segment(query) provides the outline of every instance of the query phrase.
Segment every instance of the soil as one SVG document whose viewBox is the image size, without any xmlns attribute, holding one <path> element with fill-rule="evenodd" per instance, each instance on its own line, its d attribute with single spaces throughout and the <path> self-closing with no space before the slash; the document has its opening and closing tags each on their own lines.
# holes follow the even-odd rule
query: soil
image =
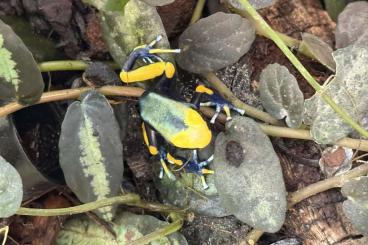
<svg viewBox="0 0 368 245">
<path fill-rule="evenodd" d="M 51 39 L 65 56 L 72 59 L 78 58 L 106 60 L 110 58 L 107 52 L 98 23 L 97 11 L 85 5 L 79 0 L 4 0 L 0 2 L 0 15 L 15 15 L 24 17 L 32 26 L 34 31 Z M 288 213 L 286 222 L 281 231 L 275 234 L 265 234 L 258 244 L 268 244 L 287 238 L 296 238 L 304 244 L 368 244 L 367 239 L 361 236 L 351 225 L 341 210 L 341 203 L 344 199 L 338 190 L 330 190 L 307 199 L 292 208 Z M 284 64 L 297 79 L 305 98 L 311 97 L 314 91 L 294 68 L 273 42 L 258 35 L 250 51 L 238 63 L 217 73 L 240 99 L 259 108 L 258 82 L 260 73 L 266 65 L 274 63 Z M 26 150 L 36 164 L 40 166 L 52 177 L 60 174 L 56 168 L 58 159 L 57 145 L 61 120 L 66 108 L 66 104 L 58 104 L 52 108 L 38 106 L 16 113 L 16 123 Z M 259 11 L 274 29 L 299 39 L 302 32 L 309 32 L 318 36 L 333 46 L 335 23 L 328 17 L 319 0 L 279 0 L 275 5 Z M 137 99 L 127 99 L 129 114 L 127 132 L 124 142 L 124 161 L 126 165 L 126 177 L 123 184 L 124 190 L 137 192 L 144 200 L 158 202 L 160 198 L 153 183 L 151 159 L 142 140 L 141 122 L 137 108 Z M 321 150 L 312 142 L 306 141 L 273 139 L 282 164 L 287 190 L 294 191 L 324 178 L 315 164 L 320 157 Z M 190 244 L 235 244 L 242 241 L 250 229 L 233 217 L 217 218 L 195 216 L 193 220 L 185 222 L 182 231 Z M 52 244 L 54 236 L 61 227 L 67 217 L 29 218 L 15 216 L 1 222 L 11 224 L 9 244 Z M 173 4 L 158 8 L 167 32 L 173 42 L 188 24 L 196 2 L 195 0 L 176 0 Z M 34 207 L 54 208 L 70 206 L 74 198 L 64 188 L 47 194 L 27 205 Z M 325 67 L 301 55 L 297 54 L 303 64 L 321 84 L 332 74 Z M 52 73 L 50 89 L 67 88 L 71 86 L 71 78 L 76 76 L 81 77 L 81 73 L 71 72 Z M 192 94 L 199 77 L 183 73 L 179 76 L 183 84 L 181 94 L 188 99 Z"/>
</svg>

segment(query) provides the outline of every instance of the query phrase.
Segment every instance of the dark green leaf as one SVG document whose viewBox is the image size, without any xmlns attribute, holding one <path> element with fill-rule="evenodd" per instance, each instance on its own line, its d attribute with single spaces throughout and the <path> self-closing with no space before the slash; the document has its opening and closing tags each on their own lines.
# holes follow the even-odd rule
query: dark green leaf
<svg viewBox="0 0 368 245">
<path fill-rule="evenodd" d="M 234 63 L 249 50 L 255 38 L 255 29 L 251 23 L 251 22 L 235 14 L 227 14 L 219 12 L 208 17 L 201 19 L 183 32 L 179 39 L 179 46 L 181 49 L 181 53 L 177 56 L 177 63 L 184 69 L 196 73 L 202 73 L 214 71 L 225 67 Z"/>
<path fill-rule="evenodd" d="M 89 202 L 115 196 L 119 193 L 121 183 L 123 175 L 123 165 L 122 146 L 120 136 L 120 130 L 110 105 L 105 97 L 96 91 L 90 91 L 83 94 L 81 102 L 77 101 L 71 104 L 68 109 L 64 120 L 62 124 L 61 134 L 59 144 L 59 154 L 60 164 L 64 173 L 67 184 L 82 202 Z M 113 215 L 111 206 L 99 209 L 99 214 L 107 220 L 111 220 Z"/>
</svg>

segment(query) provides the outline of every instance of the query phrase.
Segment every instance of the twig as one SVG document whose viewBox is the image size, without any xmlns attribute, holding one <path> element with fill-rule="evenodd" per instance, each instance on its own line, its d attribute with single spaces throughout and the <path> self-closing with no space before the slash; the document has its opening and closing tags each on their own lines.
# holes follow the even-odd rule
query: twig
<svg viewBox="0 0 368 245">
<path fill-rule="evenodd" d="M 128 194 L 120 196 L 105 199 L 76 206 L 66 208 L 48 209 L 44 209 L 28 208 L 20 207 L 16 214 L 20 215 L 33 216 L 50 216 L 69 215 L 87 212 L 93 210 L 106 206 L 118 204 L 132 204 L 140 201 L 140 197 L 135 194 Z"/>
<path fill-rule="evenodd" d="M 288 195 L 288 210 L 292 207 L 303 200 L 319 193 L 326 191 L 330 189 L 342 187 L 345 183 L 352 179 L 363 176 L 368 174 L 368 162 L 355 168 L 349 171 L 342 175 L 329 178 L 315 183 L 294 192 Z M 256 229 L 254 229 L 247 235 L 243 243 L 251 245 L 255 244 L 262 235 L 263 231 Z"/>
<path fill-rule="evenodd" d="M 4 237 L 2 243 L 2 245 L 5 245 L 6 243 L 6 242 L 8 235 L 9 230 L 9 226 L 5 226 L 1 228 L 0 229 L 0 234 L 4 233 Z"/>
<path fill-rule="evenodd" d="M 269 36 L 281 50 L 284 54 L 301 74 L 322 98 L 344 121 L 357 131 L 364 137 L 368 137 L 368 132 L 357 123 L 341 108 L 325 93 L 321 93 L 322 89 L 318 83 L 300 62 L 288 48 L 285 44 L 280 38 L 277 33 L 274 32 L 272 28 L 268 25 L 258 13 L 249 3 L 247 0 L 238 0 L 245 9 L 252 19 L 259 24 L 260 28 L 267 32 Z"/>
<path fill-rule="evenodd" d="M 83 61 L 79 60 L 62 60 L 58 61 L 50 61 L 39 63 L 38 65 L 41 72 L 61 71 L 62 69 L 63 71 L 70 70 L 85 70 L 88 65 L 88 62 Z M 112 68 L 117 69 L 119 68 L 117 64 L 113 62 L 107 62 Z"/>
</svg>

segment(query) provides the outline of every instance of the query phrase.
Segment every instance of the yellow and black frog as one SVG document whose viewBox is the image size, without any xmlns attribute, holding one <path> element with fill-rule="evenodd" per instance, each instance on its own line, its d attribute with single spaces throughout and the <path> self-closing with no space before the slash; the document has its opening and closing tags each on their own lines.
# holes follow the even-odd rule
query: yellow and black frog
<svg viewBox="0 0 368 245">
<path fill-rule="evenodd" d="M 170 62 L 165 61 L 156 54 L 161 53 L 177 53 L 181 50 L 173 49 L 154 49 L 153 46 L 162 38 L 159 37 L 148 45 L 143 45 L 135 48 L 130 55 L 123 66 L 120 76 L 121 80 L 126 83 L 144 81 L 157 78 L 159 80 L 153 88 L 146 91 L 139 99 L 139 105 L 140 115 L 143 121 L 142 125 L 144 141 L 148 148 L 150 154 L 159 156 L 162 167 L 161 166 L 160 177 L 165 173 L 169 178 L 174 180 L 175 176 L 170 170 L 166 164 L 169 163 L 181 166 L 190 172 L 196 173 L 200 176 L 204 189 L 208 188 L 203 174 L 213 174 L 214 171 L 204 168 L 213 158 L 213 156 L 204 161 L 199 161 L 198 157 L 197 150 L 202 149 L 209 145 L 212 137 L 212 133 L 203 117 L 198 112 L 200 106 L 215 106 L 216 111 L 210 122 L 214 123 L 222 109 L 227 116 L 227 120 L 231 120 L 230 110 L 234 110 L 243 115 L 244 111 L 233 106 L 233 105 L 211 89 L 203 85 L 197 86 L 193 97 L 191 103 L 176 98 L 172 98 L 169 87 L 176 73 L 174 65 Z M 166 143 L 177 148 L 190 150 L 194 151 L 190 159 L 185 159 L 181 157 L 175 157 L 167 151 Z M 147 64 L 136 69 L 132 69 L 137 59 L 141 59 Z"/>
</svg>

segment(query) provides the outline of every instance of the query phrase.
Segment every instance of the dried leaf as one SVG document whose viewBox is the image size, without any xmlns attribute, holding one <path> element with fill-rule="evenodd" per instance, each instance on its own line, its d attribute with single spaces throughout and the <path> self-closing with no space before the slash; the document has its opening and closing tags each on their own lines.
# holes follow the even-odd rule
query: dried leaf
<svg viewBox="0 0 368 245">
<path fill-rule="evenodd" d="M 201 19 L 183 32 L 179 39 L 179 46 L 182 51 L 177 57 L 177 63 L 184 69 L 196 73 L 201 73 L 213 71 L 223 68 L 234 63 L 249 50 L 255 38 L 255 29 L 251 22 L 235 14 L 229 14 L 218 12 L 208 17 Z"/>
<path fill-rule="evenodd" d="M 27 48 L 22 41 L 13 31 L 10 27 L 0 20 L 0 101 L 7 102 L 11 101 L 15 99 L 22 104 L 31 104 L 38 101 L 43 91 L 44 85 L 42 77 L 37 65 L 31 53 Z"/>
<path fill-rule="evenodd" d="M 334 79 L 326 85 L 324 85 L 323 92 L 328 95 L 356 121 L 362 124 L 368 114 L 368 83 L 366 82 L 368 79 L 368 48 L 353 45 L 333 52 L 333 56 L 336 63 L 336 75 Z M 305 101 L 305 110 L 304 123 L 311 125 L 311 134 L 313 138 L 317 143 L 326 144 L 333 143 L 355 131 L 351 127 L 342 120 L 339 115 L 334 112 L 332 108 L 323 101 L 319 95 L 315 95 Z"/>
<path fill-rule="evenodd" d="M 281 168 L 279 160 L 268 137 L 262 132 L 256 122 L 249 118 L 237 116 L 226 125 L 226 131 L 219 134 L 216 140 L 216 144 L 213 164 L 215 172 L 215 184 L 218 191 L 222 206 L 240 220 L 255 228 L 268 232 L 275 232 L 279 230 L 284 223 L 286 211 L 286 192 Z"/>
<path fill-rule="evenodd" d="M 85 216 L 77 216 L 69 220 L 64 226 L 57 236 L 55 245 L 73 244 L 77 245 L 80 244 L 108 245 L 127 244 L 143 236 L 151 233 L 160 228 L 162 228 L 169 223 L 160 220 L 152 216 L 146 215 L 138 215 L 127 212 L 123 212 L 118 214 L 111 226 L 116 234 L 116 239 L 112 234 L 107 231 L 107 229 Z M 152 245 L 164 245 L 175 244 L 186 245 L 188 244 L 184 236 L 177 232 L 171 234 L 163 237 L 150 243 Z"/>
<path fill-rule="evenodd" d="M 260 78 L 260 87 L 259 87 L 262 104 L 266 111 L 278 119 L 282 119 L 286 117 L 286 124 L 290 127 L 297 128 L 301 125 L 303 118 L 304 103 L 303 94 L 299 88 L 297 81 L 293 75 L 289 72 L 287 68 L 276 63 L 268 65 L 261 73 Z"/>
<path fill-rule="evenodd" d="M 332 71 L 335 71 L 336 65 L 332 55 L 333 49 L 326 43 L 316 36 L 312 34 L 308 33 L 302 33 L 302 41 L 299 47 L 299 50 L 303 50 L 305 52 L 309 52 L 314 57 L 322 64 Z"/>
<path fill-rule="evenodd" d="M 156 8 L 138 0 L 130 0 L 126 5 L 123 11 L 117 12 L 100 12 L 102 32 L 110 53 L 115 62 L 122 65 L 126 58 L 135 47 L 148 43 L 155 39 L 158 35 L 162 35 L 163 39 L 154 47 L 160 48 L 164 48 L 166 49 L 170 47 L 161 19 L 157 12 Z M 172 56 L 164 55 L 162 57 L 165 59 Z"/>
<path fill-rule="evenodd" d="M 347 216 L 357 229 L 365 235 L 368 235 L 368 176 L 364 176 L 350 181 L 343 186 L 342 190 L 342 194 L 348 198 L 343 204 L 343 210 Z"/>
<path fill-rule="evenodd" d="M 120 136 L 120 130 L 110 105 L 105 97 L 96 91 L 90 91 L 83 94 L 81 102 L 77 101 L 71 104 L 68 109 L 62 124 L 61 134 L 59 144 L 59 154 L 60 164 L 64 173 L 67 185 L 70 187 L 80 200 L 85 203 L 118 195 L 123 175 L 123 165 L 122 146 Z M 107 220 L 111 220 L 113 215 L 111 206 L 99 209 L 99 214 Z"/>
<path fill-rule="evenodd" d="M 21 178 L 19 174 L 15 168 L 3 158 L 0 155 L 0 170 L 1 168 L 0 175 L 0 218 L 6 218 L 12 216 L 20 208 L 23 196 L 23 187 Z"/>
<path fill-rule="evenodd" d="M 152 6 L 163 6 L 174 2 L 176 0 L 140 0 Z"/>
<path fill-rule="evenodd" d="M 351 44 L 352 44 L 356 41 L 366 32 L 368 24 L 368 1 L 359 1 L 353 2 L 348 4 L 338 17 L 338 20 L 335 33 L 336 47 L 337 49 L 346 47 Z"/>
<path fill-rule="evenodd" d="M 327 148 L 323 150 L 322 155 L 319 161 L 319 165 L 322 172 L 326 177 L 338 176 L 350 170 L 352 166 L 353 150 L 349 148 L 337 146 L 332 146 L 334 147 L 327 147 Z"/>
</svg>

